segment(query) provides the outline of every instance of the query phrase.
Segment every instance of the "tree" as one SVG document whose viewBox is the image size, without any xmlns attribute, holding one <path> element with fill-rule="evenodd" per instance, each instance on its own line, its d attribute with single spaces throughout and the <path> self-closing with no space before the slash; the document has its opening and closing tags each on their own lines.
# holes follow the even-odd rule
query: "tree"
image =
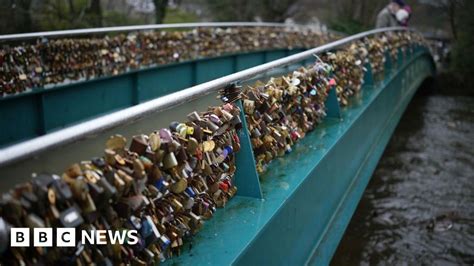
<svg viewBox="0 0 474 266">
<path fill-rule="evenodd" d="M 32 23 L 31 14 L 30 9 L 32 2 L 31 0 L 17 0 L 19 1 L 15 1 L 20 9 L 22 14 L 19 16 L 22 17 L 21 22 L 23 25 L 23 29 L 28 32 L 33 30 Z"/>
<path fill-rule="evenodd" d="M 287 18 L 291 17 L 296 14 L 299 9 L 298 1 L 292 0 L 262 0 L 260 4 L 260 10 L 258 13 L 264 21 L 284 22 Z"/>
<path fill-rule="evenodd" d="M 33 1 L 36 3 L 32 9 L 33 17 L 36 23 L 41 30 L 56 30 L 65 29 L 82 28 L 99 27 L 103 26 L 103 12 L 101 4 L 102 0 L 43 0 L 41 1 Z"/>
<path fill-rule="evenodd" d="M 101 27 L 102 25 L 102 10 L 100 0 L 91 0 L 90 5 L 86 10 L 91 26 L 96 27 Z"/>
<path fill-rule="evenodd" d="M 334 11 L 332 12 L 333 16 L 329 19 L 329 25 L 332 29 L 352 34 L 372 28 L 375 23 L 375 19 L 378 13 L 384 6 L 388 2 L 376 0 L 334 0 L 330 2 L 330 9 Z"/>
<path fill-rule="evenodd" d="M 206 4 L 211 14 L 210 15 L 217 21 L 254 21 L 256 13 L 255 3 L 258 1 L 246 0 L 237 1 L 227 0 L 207 0 Z"/>
<path fill-rule="evenodd" d="M 34 30 L 32 19 L 31 10 L 32 0 L 0 0 L 0 34 L 5 34 L 26 32 L 30 32 Z"/>
<path fill-rule="evenodd" d="M 298 0 L 242 0 L 238 1 L 232 0 L 208 0 L 205 2 L 213 18 L 218 21 L 252 21 L 259 19 L 269 22 L 283 22 L 288 18 L 293 16 L 298 10 Z"/>
<path fill-rule="evenodd" d="M 166 14 L 166 9 L 168 5 L 169 0 L 153 0 L 155 7 L 155 17 L 156 19 L 155 23 L 158 24 L 162 24 Z"/>
<path fill-rule="evenodd" d="M 454 45 L 453 58 L 453 69 L 456 74 L 461 75 L 467 84 L 466 88 L 474 88 L 474 55 L 472 51 L 474 50 L 474 16 L 472 15 L 474 11 L 474 1 L 468 0 L 457 3 L 459 8 L 457 13 L 458 19 L 455 24 L 455 29 L 457 32 L 457 40 Z"/>
<path fill-rule="evenodd" d="M 442 11 L 447 18 L 449 22 L 452 34 L 454 39 L 457 39 L 457 14 L 459 10 L 460 6 L 464 5 L 464 2 L 468 2 L 470 1 L 458 0 L 436 0 L 432 3 L 435 5 Z"/>
</svg>

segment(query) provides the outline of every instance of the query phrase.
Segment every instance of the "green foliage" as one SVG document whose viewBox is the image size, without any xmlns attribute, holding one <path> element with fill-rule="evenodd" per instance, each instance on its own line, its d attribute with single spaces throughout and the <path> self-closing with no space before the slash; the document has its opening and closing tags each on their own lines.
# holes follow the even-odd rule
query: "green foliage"
<svg viewBox="0 0 474 266">
<path fill-rule="evenodd" d="M 364 31 L 369 30 L 369 28 L 358 21 L 350 19 L 339 19 L 337 20 L 333 20 L 329 22 L 329 28 L 333 30 L 348 34 L 350 35 L 358 33 Z"/>
<path fill-rule="evenodd" d="M 453 55 L 452 69 L 456 74 L 461 76 L 465 83 L 470 86 L 474 87 L 474 15 L 474 1 L 464 1 L 463 5 L 460 6 L 457 26 L 458 38 L 454 46 Z"/>
<path fill-rule="evenodd" d="M 215 21 L 253 21 L 257 18 L 269 22 L 284 22 L 287 18 L 291 17 L 297 13 L 296 11 L 299 4 L 297 0 L 242 0 L 238 1 L 232 0 L 206 0 L 205 3 Z"/>
<path fill-rule="evenodd" d="M 153 23 L 154 19 L 157 18 L 157 14 L 143 16 L 134 14 L 128 10 L 120 11 L 116 9 L 109 9 L 102 7 L 100 3 L 104 6 L 104 1 L 98 0 L 44 0 L 40 1 L 24 0 L 0 0 L 0 6 L 5 7 L 0 9 L 0 34 L 40 31 L 46 31 L 70 29 L 98 27 L 105 26 L 136 25 Z M 159 15 L 165 15 L 163 23 L 174 23 L 195 22 L 200 20 L 195 14 L 183 11 L 182 9 L 166 7 L 168 8 L 161 10 Z M 164 0 L 157 0 L 153 3 L 162 3 L 165 8 L 168 1 Z"/>
<path fill-rule="evenodd" d="M 61 1 L 45 0 L 40 2 L 30 9 L 35 25 L 34 30 L 40 30 L 44 31 L 68 29 L 81 28 L 98 27 L 102 25 L 102 12 L 99 6 L 93 6 L 98 9 L 91 9 L 91 0 L 81 0 Z M 94 4 L 99 4 L 98 0 L 92 0 Z"/>
<path fill-rule="evenodd" d="M 170 0 L 153 0 L 153 1 L 155 8 L 155 23 L 159 24 L 163 23 L 164 19 L 166 15 L 167 8 L 169 1 Z"/>
<path fill-rule="evenodd" d="M 139 17 L 131 17 L 126 14 L 120 12 L 114 11 L 106 11 L 103 15 L 104 26 L 118 26 L 135 25 L 146 24 L 146 22 L 145 18 Z"/>
<path fill-rule="evenodd" d="M 26 32 L 30 32 L 34 28 L 36 28 L 32 21 L 32 16 L 29 10 L 32 4 L 32 0 L 24 0 L 20 1 L 8 0 L 0 0 L 0 34 L 8 34 Z"/>
<path fill-rule="evenodd" d="M 458 26 L 459 30 L 457 42 L 455 46 L 454 56 L 455 62 L 454 66 L 461 70 L 474 71 L 474 18 L 473 14 L 474 10 L 474 1 L 467 1 L 463 7 L 460 11 L 459 16 L 459 22 Z"/>
<path fill-rule="evenodd" d="M 206 4 L 209 9 L 214 20 L 219 21 L 253 21 L 257 11 L 256 5 L 257 6 L 261 0 L 243 0 L 239 1 L 225 0 L 206 0 Z"/>
<path fill-rule="evenodd" d="M 64 1 L 45 1 L 39 6 L 37 10 L 34 10 L 34 19 L 36 23 L 40 29 L 55 30 L 70 28 L 79 28 L 85 26 L 83 21 L 77 16 L 80 16 L 81 12 L 87 8 L 87 0 L 75 0 L 70 2 Z"/>
<path fill-rule="evenodd" d="M 182 23 L 195 22 L 199 21 L 199 18 L 194 14 L 186 12 L 180 9 L 174 8 L 167 8 L 166 14 L 163 23 Z"/>
</svg>

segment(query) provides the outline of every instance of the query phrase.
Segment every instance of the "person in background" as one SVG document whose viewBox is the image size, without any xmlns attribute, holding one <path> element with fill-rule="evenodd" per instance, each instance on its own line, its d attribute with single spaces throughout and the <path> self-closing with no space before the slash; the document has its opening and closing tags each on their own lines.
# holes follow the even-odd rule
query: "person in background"
<svg viewBox="0 0 474 266">
<path fill-rule="evenodd" d="M 381 10 L 377 16 L 376 24 L 376 28 L 391 27 L 399 26 L 399 24 L 396 18 L 396 13 L 405 6 L 405 2 L 402 0 L 392 0 L 386 7 Z"/>
<path fill-rule="evenodd" d="M 404 27 L 408 27 L 408 23 L 411 17 L 411 15 L 412 11 L 410 6 L 406 5 L 404 7 L 398 10 L 395 16 L 399 25 Z"/>
</svg>

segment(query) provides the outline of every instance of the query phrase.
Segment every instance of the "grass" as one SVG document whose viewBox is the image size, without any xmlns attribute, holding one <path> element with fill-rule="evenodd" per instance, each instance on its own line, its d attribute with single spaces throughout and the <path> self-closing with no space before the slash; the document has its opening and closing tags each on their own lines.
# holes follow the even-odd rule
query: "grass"
<svg viewBox="0 0 474 266">
<path fill-rule="evenodd" d="M 194 14 L 175 8 L 167 8 L 166 14 L 163 23 L 184 23 L 195 22 L 199 21 L 198 17 Z"/>
</svg>

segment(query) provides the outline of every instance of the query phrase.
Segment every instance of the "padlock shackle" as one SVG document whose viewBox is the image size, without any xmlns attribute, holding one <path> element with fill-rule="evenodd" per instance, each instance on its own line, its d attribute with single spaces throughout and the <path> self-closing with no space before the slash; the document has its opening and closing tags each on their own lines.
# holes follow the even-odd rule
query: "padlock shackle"
<svg viewBox="0 0 474 266">
<path fill-rule="evenodd" d="M 376 34 L 400 31 L 414 31 L 403 27 L 392 27 L 390 28 L 382 28 L 364 32 L 357 34 L 299 53 L 250 68 L 173 93 L 112 113 L 69 127 L 4 148 L 0 150 L 0 167 L 13 163 L 51 149 L 77 141 L 93 134 L 97 134 L 125 123 L 133 121 L 154 113 L 169 109 L 175 106 L 183 104 L 214 92 L 232 83 L 237 83 L 241 81 L 247 80 L 276 68 L 282 67 L 296 63 L 323 52 L 328 51 L 361 39 L 372 36 Z"/>
<path fill-rule="evenodd" d="M 206 22 L 204 23 L 183 23 L 161 24 L 136 25 L 130 26 L 103 27 L 99 28 L 91 28 L 67 30 L 50 31 L 27 33 L 14 34 L 0 35 L 0 41 L 14 41 L 30 39 L 45 38 L 54 38 L 68 36 L 88 35 L 105 33 L 118 32 L 147 31 L 165 29 L 201 28 L 224 27 L 284 27 L 298 29 L 311 29 L 315 27 L 294 24 L 284 23 L 256 22 Z M 327 30 L 327 32 L 344 35 L 344 34 L 334 31 Z"/>
</svg>

